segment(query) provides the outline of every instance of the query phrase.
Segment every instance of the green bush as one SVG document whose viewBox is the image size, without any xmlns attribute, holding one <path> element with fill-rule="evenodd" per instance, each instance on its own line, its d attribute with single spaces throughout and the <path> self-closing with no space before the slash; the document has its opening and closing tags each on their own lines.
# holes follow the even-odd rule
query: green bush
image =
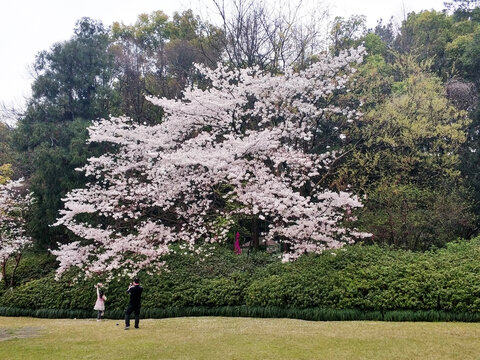
<svg viewBox="0 0 480 360">
<path fill-rule="evenodd" d="M 56 269 L 57 263 L 53 255 L 44 253 L 43 254 L 31 253 L 25 253 L 23 256 L 14 274 L 14 287 L 28 282 L 35 279 L 39 279 L 47 275 Z M 9 285 L 10 281 L 15 261 L 11 260 L 7 263 L 6 274 L 6 280 Z M 2 292 L 6 285 L 2 282 L 0 285 Z"/>
<path fill-rule="evenodd" d="M 480 310 L 480 268 L 476 259 L 480 254 L 480 238 L 469 242 L 463 241 L 452 243 L 445 249 L 423 253 L 418 253 L 375 246 L 352 246 L 339 250 L 327 252 L 320 256 L 311 255 L 302 257 L 298 262 L 285 265 L 282 270 L 276 269 L 271 276 L 264 272 L 262 277 L 253 281 L 246 291 L 246 304 L 250 306 L 273 306 L 303 308 L 316 307 L 336 309 L 357 309 L 368 311 L 414 310 L 418 311 L 439 310 L 457 312 L 476 312 Z"/>
<path fill-rule="evenodd" d="M 55 281 L 52 275 L 39 279 L 33 280 L 15 289 L 8 289 L 0 299 L 0 306 L 6 306 L 30 309 L 47 308 L 62 308 L 61 306 L 63 293 L 61 284 Z"/>
<path fill-rule="evenodd" d="M 139 274 L 144 288 L 142 311 L 154 317 L 219 314 L 231 316 L 292 317 L 310 319 L 377 319 L 381 314 L 381 319 L 417 321 L 416 319 L 454 319 L 464 321 L 475 321 L 480 315 L 480 238 L 469 241 L 459 241 L 450 244 L 445 248 L 422 253 L 400 250 L 387 247 L 356 245 L 337 250 L 328 251 L 320 255 L 306 255 L 293 263 L 282 264 L 272 256 L 259 253 L 236 255 L 224 249 L 213 250 L 210 258 L 202 262 L 195 256 L 175 254 L 170 256 L 168 270 L 154 275 Z M 70 310 L 91 312 L 95 301 L 94 285 L 100 278 L 76 281 L 76 273 L 72 271 L 55 282 L 53 273 L 38 279 L 31 280 L 0 294 L 0 307 L 35 310 L 44 309 Z M 121 316 L 128 301 L 128 296 L 125 291 L 131 279 L 117 279 L 106 284 L 106 316 Z"/>
</svg>

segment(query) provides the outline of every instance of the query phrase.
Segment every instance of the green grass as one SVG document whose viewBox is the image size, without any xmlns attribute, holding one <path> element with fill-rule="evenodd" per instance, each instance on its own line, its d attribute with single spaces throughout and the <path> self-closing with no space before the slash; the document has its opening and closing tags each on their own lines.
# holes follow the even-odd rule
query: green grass
<svg viewBox="0 0 480 360">
<path fill-rule="evenodd" d="M 349 322 L 316 322 L 288 319 L 224 318 L 217 317 L 175 318 L 156 320 L 142 320 L 140 329 L 123 330 L 122 321 L 108 320 L 98 323 L 94 320 L 50 319 L 0 317 L 0 359 L 100 359 L 104 360 L 113 359 L 247 359 L 477 359 L 480 352 L 480 324 L 469 323 Z"/>
</svg>

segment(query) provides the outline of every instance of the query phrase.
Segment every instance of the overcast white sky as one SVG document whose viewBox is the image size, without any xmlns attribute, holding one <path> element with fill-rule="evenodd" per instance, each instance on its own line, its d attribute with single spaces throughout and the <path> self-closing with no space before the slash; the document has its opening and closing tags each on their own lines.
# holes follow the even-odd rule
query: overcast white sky
<svg viewBox="0 0 480 360">
<path fill-rule="evenodd" d="M 116 21 L 122 21 L 126 24 L 134 23 L 139 13 L 149 13 L 155 10 L 161 10 L 170 15 L 175 11 L 182 11 L 192 7 L 195 13 L 200 13 L 204 16 L 208 15 L 209 8 L 213 10 L 211 0 L 65 0 L 0 0 L 0 104 L 23 106 L 25 98 L 29 96 L 32 79 L 28 69 L 33 62 L 36 54 L 42 50 L 49 49 L 52 44 L 69 39 L 72 35 L 75 22 L 85 16 L 100 20 L 107 26 Z M 347 17 L 353 14 L 362 14 L 367 16 L 368 25 L 373 27 L 379 18 L 388 19 L 392 16 L 400 21 L 407 12 L 429 9 L 442 10 L 444 0 L 323 0 L 329 4 L 330 14 Z"/>
</svg>

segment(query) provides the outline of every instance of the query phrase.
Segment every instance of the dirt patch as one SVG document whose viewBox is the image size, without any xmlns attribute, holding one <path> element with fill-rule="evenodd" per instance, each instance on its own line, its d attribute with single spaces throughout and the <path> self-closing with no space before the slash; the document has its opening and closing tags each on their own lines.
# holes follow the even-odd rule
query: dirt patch
<svg viewBox="0 0 480 360">
<path fill-rule="evenodd" d="M 19 328 L 0 328 L 0 341 L 3 341 L 13 339 L 29 338 L 37 336 L 38 333 L 40 329 L 39 327 L 23 327 Z"/>
</svg>

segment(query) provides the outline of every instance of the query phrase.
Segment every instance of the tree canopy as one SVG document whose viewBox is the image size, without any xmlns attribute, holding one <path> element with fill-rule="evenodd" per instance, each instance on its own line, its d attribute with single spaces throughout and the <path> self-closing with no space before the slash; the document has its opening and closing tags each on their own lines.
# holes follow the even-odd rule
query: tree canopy
<svg viewBox="0 0 480 360">
<path fill-rule="evenodd" d="M 193 249 L 198 245 L 225 241 L 231 225 L 237 215 L 251 216 L 266 224 L 264 239 L 281 241 L 287 245 L 284 260 L 293 259 L 306 252 L 320 252 L 369 235 L 339 224 L 346 211 L 362 206 L 357 198 L 345 192 L 332 192 L 322 184 L 321 179 L 336 155 L 330 152 L 318 153 L 315 145 L 319 124 L 339 116 L 352 120 L 359 119 L 355 109 L 343 109 L 324 103 L 325 99 L 345 89 L 351 63 L 362 61 L 362 49 L 343 53 L 336 57 L 325 57 L 298 74 L 289 68 L 284 76 L 272 76 L 255 68 L 230 71 L 221 66 L 214 70 L 198 66 L 213 86 L 205 90 L 195 87 L 186 89 L 182 100 L 168 100 L 164 98 L 149 98 L 154 104 L 162 106 L 168 117 L 158 126 L 133 125 L 128 117 L 113 118 L 95 123 L 90 129 L 90 141 L 115 143 L 120 151 L 90 158 L 84 170 L 92 179 L 86 188 L 73 190 L 65 199 L 65 208 L 57 224 L 66 226 L 83 240 L 64 245 L 55 253 L 61 262 L 60 273 L 72 266 L 81 266 L 88 275 L 96 271 L 128 270 L 134 273 L 147 266 L 160 265 L 170 243 L 183 241 Z"/>
</svg>

